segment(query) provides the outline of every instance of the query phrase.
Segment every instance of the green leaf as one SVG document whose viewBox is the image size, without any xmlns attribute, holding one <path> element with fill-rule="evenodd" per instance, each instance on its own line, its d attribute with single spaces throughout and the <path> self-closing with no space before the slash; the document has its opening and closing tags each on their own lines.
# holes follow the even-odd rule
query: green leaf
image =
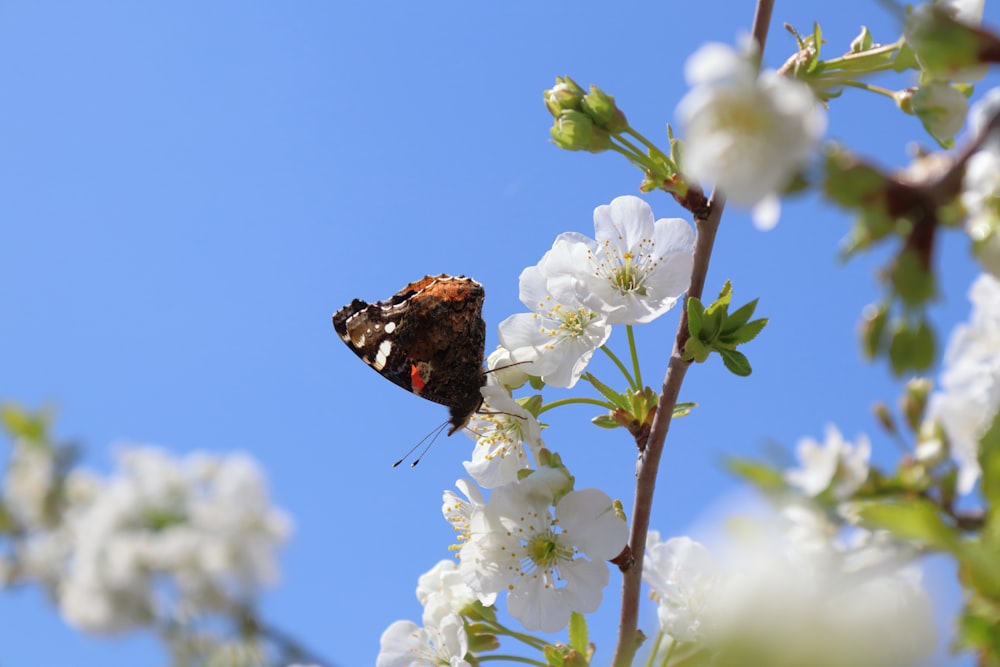
<svg viewBox="0 0 1000 667">
<path fill-rule="evenodd" d="M 675 404 L 672 415 L 673 418 L 684 417 L 689 415 L 698 404 L 694 402 L 679 402 Z"/>
<path fill-rule="evenodd" d="M 888 308 L 883 304 L 878 306 L 872 305 L 866 306 L 862 314 L 863 320 L 860 332 L 863 352 L 867 360 L 872 360 L 882 348 L 883 335 L 888 318 Z"/>
<path fill-rule="evenodd" d="M 725 323 L 722 330 L 722 335 L 724 336 L 736 331 L 745 325 L 753 314 L 760 299 L 755 299 L 730 314 Z"/>
<path fill-rule="evenodd" d="M 976 539 L 964 541 L 958 553 L 958 558 L 963 576 L 963 582 L 965 586 L 970 587 L 995 604 L 1000 602 L 1000 571 L 997 567 L 997 546 L 990 540 L 986 540 L 984 535 Z"/>
<path fill-rule="evenodd" d="M 699 338 L 702 328 L 702 322 L 704 310 L 703 304 L 696 297 L 692 297 L 687 300 L 688 328 L 690 334 L 692 338 Z"/>
<path fill-rule="evenodd" d="M 785 488 L 785 484 L 782 472 L 762 463 L 750 460 L 733 457 L 726 460 L 725 465 L 731 473 L 753 484 L 764 491 L 773 491 Z"/>
<path fill-rule="evenodd" d="M 934 275 L 925 265 L 916 249 L 906 248 L 899 254 L 890 270 L 889 277 L 896 294 L 907 307 L 916 308 L 924 304 L 933 298 L 937 291 Z"/>
<path fill-rule="evenodd" d="M 723 342 L 732 345 L 737 345 L 746 343 L 754 339 L 763 329 L 767 325 L 769 320 L 766 317 L 753 321 L 747 324 L 731 335 L 720 340 Z"/>
<path fill-rule="evenodd" d="M 959 619 L 957 643 L 963 648 L 983 651 L 977 664 L 988 665 L 995 665 L 1000 663 L 1000 620 L 993 614 L 976 609 L 967 609 Z"/>
<path fill-rule="evenodd" d="M 736 375 L 742 377 L 748 377 L 752 372 L 752 368 L 746 356 L 739 351 L 723 348 L 716 348 L 722 357 L 726 368 Z"/>
<path fill-rule="evenodd" d="M 717 299 L 708 307 L 707 311 L 712 312 L 716 312 L 720 310 L 726 311 L 731 302 L 732 294 L 732 288 L 730 280 L 726 280 Z"/>
<path fill-rule="evenodd" d="M 889 531 L 898 537 L 919 542 L 936 549 L 955 553 L 959 546 L 958 533 L 956 528 L 945 521 L 940 511 L 934 503 L 924 498 L 891 498 L 886 500 L 861 502 L 853 505 L 853 509 L 866 523 Z"/>
<path fill-rule="evenodd" d="M 725 310 L 714 309 L 714 304 L 705 310 L 702 320 L 702 328 L 698 339 L 706 343 L 711 344 L 715 342 L 719 335 L 725 315 Z"/>
<path fill-rule="evenodd" d="M 2 404 L 0 408 L 0 423 L 7 432 L 14 438 L 21 438 L 31 441 L 45 441 L 50 419 L 49 413 L 44 410 L 33 413 L 23 409 L 19 406 L 14 404 Z"/>
<path fill-rule="evenodd" d="M 570 646 L 577 651 L 585 655 L 588 653 L 588 630 L 585 617 L 581 614 L 575 611 L 571 613 L 568 633 Z"/>
<path fill-rule="evenodd" d="M 987 505 L 994 516 L 1000 512 L 1000 412 L 994 418 L 990 426 L 981 439 L 979 445 L 979 461 L 982 471 L 982 492 L 987 501 Z"/>
</svg>

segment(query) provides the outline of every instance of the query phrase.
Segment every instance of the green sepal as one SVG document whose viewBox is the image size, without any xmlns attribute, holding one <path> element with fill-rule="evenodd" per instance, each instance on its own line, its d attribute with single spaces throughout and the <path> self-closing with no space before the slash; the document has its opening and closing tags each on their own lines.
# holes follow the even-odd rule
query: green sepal
<svg viewBox="0 0 1000 667">
<path fill-rule="evenodd" d="M 617 392 L 600 381 L 589 372 L 586 375 L 586 380 L 590 383 L 606 398 L 616 407 L 629 412 L 632 406 L 627 396 Z"/>
<path fill-rule="evenodd" d="M 591 419 L 591 423 L 601 428 L 612 429 L 621 427 L 621 424 L 610 415 L 605 414 L 596 416 Z"/>
<path fill-rule="evenodd" d="M 864 522 L 875 527 L 884 528 L 898 537 L 919 542 L 935 549 L 954 553 L 959 547 L 958 530 L 945 521 L 938 507 L 932 502 L 924 498 L 915 498 L 896 498 L 877 501 L 867 501 L 852 505 L 852 509 Z"/>
<path fill-rule="evenodd" d="M 588 650 L 588 630 L 585 617 L 581 614 L 575 611 L 571 613 L 568 632 L 569 642 L 571 647 L 580 653 L 586 654 Z"/>
<path fill-rule="evenodd" d="M 874 43 L 872 35 L 866 26 L 862 26 L 861 31 L 850 43 L 850 53 L 860 53 L 871 49 Z"/>
<path fill-rule="evenodd" d="M 471 624 L 466 626 L 466 631 L 468 642 L 468 649 L 470 653 L 477 654 L 498 650 L 501 645 L 499 639 L 495 633 L 490 631 L 490 627 L 482 624 Z"/>
<path fill-rule="evenodd" d="M 533 394 L 533 395 L 516 399 L 514 400 L 518 404 L 533 416 L 537 418 L 543 405 L 543 399 L 541 394 Z"/>
<path fill-rule="evenodd" d="M 747 357 L 742 353 L 736 350 L 723 348 L 716 348 L 720 354 L 727 369 L 736 375 L 741 377 L 745 377 L 751 375 L 752 369 Z"/>
</svg>

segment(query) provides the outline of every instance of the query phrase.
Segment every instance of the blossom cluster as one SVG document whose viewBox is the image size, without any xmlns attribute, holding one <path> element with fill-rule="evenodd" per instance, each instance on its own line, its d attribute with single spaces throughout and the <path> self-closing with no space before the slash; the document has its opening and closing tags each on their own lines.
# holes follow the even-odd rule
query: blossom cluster
<svg viewBox="0 0 1000 667">
<path fill-rule="evenodd" d="M 968 322 L 955 328 L 949 341 L 939 382 L 939 390 L 931 397 L 928 409 L 930 419 L 940 423 L 946 436 L 949 453 L 957 460 L 959 470 L 958 491 L 964 494 L 970 492 L 981 475 L 979 460 L 979 443 L 1000 411 L 1000 280 L 991 275 L 983 274 L 973 283 L 969 296 L 972 303 L 972 311 Z"/>
<path fill-rule="evenodd" d="M 490 609 L 499 601 L 527 629 L 553 633 L 566 627 L 572 614 L 586 614 L 597 610 L 609 579 L 608 561 L 620 555 L 626 545 L 627 525 L 610 497 L 596 488 L 576 489 L 572 475 L 558 456 L 545 447 L 538 418 L 540 403 L 514 398 L 511 392 L 531 378 L 554 387 L 572 387 L 580 380 L 594 352 L 608 340 L 613 325 L 648 323 L 672 308 L 686 290 L 691 270 L 694 234 L 690 224 L 680 219 L 655 219 L 649 205 L 637 197 L 623 196 L 594 210 L 595 239 L 576 233 L 562 233 L 538 264 L 521 272 L 520 299 L 530 311 L 507 318 L 499 325 L 500 348 L 489 358 L 489 382 L 482 390 L 484 405 L 470 420 L 466 429 L 476 440 L 471 459 L 463 464 L 471 479 L 457 480 L 459 492 L 444 492 L 443 515 L 457 532 L 457 561 L 443 561 L 421 578 L 417 595 L 424 608 L 423 625 L 398 620 L 383 633 L 378 663 L 382 667 L 422 664 L 465 665 L 470 643 L 482 644 L 482 637 L 470 637 L 462 619 L 493 619 Z"/>
<path fill-rule="evenodd" d="M 710 648 L 716 652 L 716 664 L 745 664 L 746 655 L 754 655 L 763 664 L 859 665 L 877 667 L 918 663 L 933 653 L 935 638 L 929 599 L 921 585 L 919 570 L 910 564 L 915 554 L 888 539 L 885 534 L 855 530 L 848 534 L 820 508 L 802 501 L 785 504 L 776 515 L 751 521 L 716 555 L 702 544 L 683 536 L 663 541 L 655 531 L 650 531 L 642 575 L 658 605 L 660 627 L 673 651 L 686 644 Z"/>
<path fill-rule="evenodd" d="M 230 615 L 252 603 L 261 587 L 275 583 L 278 577 L 277 551 L 290 534 L 290 522 L 285 514 L 271 505 L 261 471 L 251 459 L 241 455 L 215 456 L 196 453 L 178 461 L 159 448 L 144 446 L 120 447 L 117 472 L 106 478 L 75 468 L 60 478 L 55 450 L 50 444 L 21 438 L 15 444 L 4 482 L 4 506 L 17 523 L 20 539 L 0 560 L 0 575 L 4 584 L 39 582 L 50 591 L 66 621 L 84 631 L 109 635 L 164 624 L 187 626 L 213 614 Z"/>
</svg>

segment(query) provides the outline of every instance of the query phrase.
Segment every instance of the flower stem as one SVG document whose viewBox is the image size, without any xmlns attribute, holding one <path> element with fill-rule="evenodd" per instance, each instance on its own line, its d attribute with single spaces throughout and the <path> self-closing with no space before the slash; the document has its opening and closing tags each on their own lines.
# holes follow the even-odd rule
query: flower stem
<svg viewBox="0 0 1000 667">
<path fill-rule="evenodd" d="M 664 637 L 663 631 L 661 629 L 657 634 L 645 667 L 653 667 L 655 659 L 659 651 L 659 649 Z"/>
<path fill-rule="evenodd" d="M 535 665 L 539 667 L 548 667 L 547 663 L 521 656 L 495 654 L 478 656 L 477 654 L 476 658 L 477 662 L 495 661 L 500 660 L 511 662 L 517 662 L 525 664 Z"/>
<path fill-rule="evenodd" d="M 536 649 L 541 650 L 548 644 L 544 641 L 531 635 L 517 632 L 496 621 L 485 621 L 479 621 L 486 625 L 498 635 L 504 635 L 520 641 Z"/>
<path fill-rule="evenodd" d="M 637 349 L 635 343 L 633 325 L 627 325 L 626 328 L 628 340 L 632 361 L 635 381 L 632 388 L 638 391 L 642 389 L 643 385 L 640 366 L 639 366 Z"/>
<path fill-rule="evenodd" d="M 602 345 L 600 348 L 617 366 L 627 380 L 630 387 L 635 390 L 641 388 L 634 379 L 625 366 L 620 360 L 606 345 Z M 634 348 L 632 344 L 631 331 L 631 327 L 629 327 L 630 346 Z M 634 358 L 634 349 L 633 350 L 633 360 Z"/>
<path fill-rule="evenodd" d="M 661 662 L 662 667 L 667 667 L 669 661 L 678 645 L 678 643 L 675 639 L 671 638 L 671 643 L 664 656 Z"/>
<path fill-rule="evenodd" d="M 539 415 L 544 412 L 553 408 L 560 407 L 564 405 L 577 404 L 581 404 L 596 405 L 609 410 L 614 410 L 615 406 L 608 402 L 592 398 L 580 397 L 569 398 L 557 400 L 543 405 L 538 411 Z"/>
</svg>

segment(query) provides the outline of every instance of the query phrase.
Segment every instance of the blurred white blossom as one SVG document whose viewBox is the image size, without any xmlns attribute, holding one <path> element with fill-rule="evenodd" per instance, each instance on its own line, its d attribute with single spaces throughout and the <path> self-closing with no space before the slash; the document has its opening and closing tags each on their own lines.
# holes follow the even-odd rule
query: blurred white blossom
<svg viewBox="0 0 1000 667">
<path fill-rule="evenodd" d="M 932 395 L 928 407 L 928 416 L 940 422 L 946 434 L 951 453 L 959 465 L 958 491 L 964 494 L 972 490 L 981 473 L 978 457 L 980 440 L 996 416 L 1000 405 L 1000 282 L 992 276 L 983 274 L 973 284 L 969 294 L 972 304 L 972 311 L 968 322 L 958 325 L 952 332 L 947 348 L 939 381 L 939 390 Z"/>
<path fill-rule="evenodd" d="M 801 439 L 796 450 L 801 468 L 785 471 L 785 478 L 788 483 L 800 489 L 808 496 L 817 496 L 830 487 L 836 499 L 845 499 L 852 495 L 867 479 L 871 447 L 866 435 L 859 435 L 855 445 L 845 441 L 837 428 L 829 424 L 826 429 L 826 440 L 822 444 L 810 438 Z"/>
<path fill-rule="evenodd" d="M 276 552 L 289 534 L 289 519 L 271 506 L 261 473 L 250 459 L 240 456 L 217 457 L 193 455 L 179 461 L 157 448 L 135 447 L 119 452 L 119 473 L 109 478 L 90 502 L 67 517 L 67 528 L 72 540 L 72 555 L 63 580 L 58 587 L 60 609 L 69 622 L 82 630 L 108 633 L 119 632 L 160 619 L 182 620 L 205 612 L 224 611 L 253 599 L 259 587 L 274 583 L 278 575 Z"/>
<path fill-rule="evenodd" d="M 673 538 L 663 543 L 653 531 L 644 576 L 660 606 L 661 628 L 679 642 L 695 641 L 718 652 L 714 665 L 743 665 L 751 654 L 755 664 L 874 667 L 892 667 L 918 663 L 930 655 L 936 642 L 929 600 L 920 583 L 919 571 L 909 565 L 909 554 L 888 541 L 865 532 L 847 541 L 821 510 L 798 504 L 770 519 L 745 519 L 714 557 L 705 547 L 687 538 Z"/>
<path fill-rule="evenodd" d="M 677 115 L 685 130 L 683 171 L 694 180 L 716 183 L 735 205 L 761 207 L 754 211 L 755 224 L 762 229 L 774 227 L 779 213 L 778 196 L 810 158 L 826 128 L 825 114 L 807 85 L 772 71 L 758 73 L 751 57 L 724 44 L 712 43 L 702 47 L 688 59 L 684 72 L 691 89 L 678 105 Z"/>
</svg>

